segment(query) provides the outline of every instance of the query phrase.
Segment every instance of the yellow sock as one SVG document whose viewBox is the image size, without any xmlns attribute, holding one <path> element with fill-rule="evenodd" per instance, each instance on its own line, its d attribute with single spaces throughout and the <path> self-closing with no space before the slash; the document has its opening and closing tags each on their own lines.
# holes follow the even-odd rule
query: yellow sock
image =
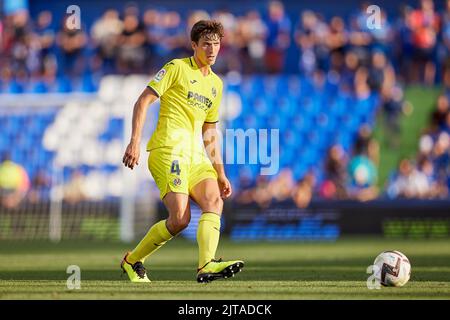
<svg viewBox="0 0 450 320">
<path fill-rule="evenodd" d="M 146 258 L 157 250 L 169 240 L 173 237 L 168 230 L 166 226 L 166 220 L 162 220 L 152 226 L 146 235 L 131 253 L 127 258 L 128 262 L 133 264 L 138 261 L 144 262 Z"/>
<path fill-rule="evenodd" d="M 199 261 L 198 268 L 201 268 L 205 265 L 212 259 L 215 257 L 220 235 L 220 216 L 214 213 L 206 212 L 202 214 L 202 215 L 199 221 L 197 232 L 197 239 L 199 250 Z"/>
</svg>

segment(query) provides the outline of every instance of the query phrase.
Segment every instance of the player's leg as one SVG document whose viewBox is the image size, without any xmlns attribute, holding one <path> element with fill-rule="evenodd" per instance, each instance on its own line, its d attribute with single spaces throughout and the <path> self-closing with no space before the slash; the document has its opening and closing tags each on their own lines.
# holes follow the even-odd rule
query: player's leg
<svg viewBox="0 0 450 320">
<path fill-rule="evenodd" d="M 190 208 L 187 194 L 168 192 L 164 198 L 163 201 L 169 213 L 168 219 L 162 220 L 152 226 L 145 237 L 141 241 L 129 256 L 128 261 L 133 263 L 139 261 L 144 263 L 145 259 L 157 250 L 173 237 L 188 226 L 190 219 Z"/>
<path fill-rule="evenodd" d="M 213 176 L 202 180 L 193 186 L 190 192 L 191 198 L 198 204 L 202 211 L 202 215 L 199 221 L 197 232 L 197 239 L 199 251 L 197 282 L 207 282 L 222 278 L 227 278 L 233 276 L 243 268 L 244 264 L 241 260 L 223 262 L 215 259 L 215 256 L 219 241 L 220 235 L 220 222 L 223 206 L 223 201 L 220 196 L 220 191 L 217 183 L 217 179 Z M 206 173 L 203 170 L 203 175 Z"/>
<path fill-rule="evenodd" d="M 191 217 L 189 198 L 188 194 L 171 192 L 166 195 L 163 201 L 169 213 L 169 216 L 166 223 L 168 231 L 174 236 L 178 234 L 187 227 L 190 221 Z"/>
<path fill-rule="evenodd" d="M 223 207 L 223 201 L 220 196 L 220 192 L 218 187 L 217 180 L 209 178 L 204 180 L 203 180 L 193 187 L 191 191 L 191 197 L 199 206 L 202 212 L 199 222 L 197 232 L 197 240 L 199 248 L 199 255 L 198 268 L 202 267 L 214 258 L 220 238 L 220 229 L 221 225 L 220 220 Z"/>
<path fill-rule="evenodd" d="M 134 272 L 125 270 L 129 275 L 131 280 L 139 278 L 147 278 L 145 269 L 143 266 L 145 259 L 154 253 L 166 243 L 185 228 L 189 225 L 190 217 L 189 196 L 186 194 L 170 192 L 165 195 L 163 201 L 169 213 L 168 219 L 162 220 L 152 226 L 144 238 L 140 242 L 132 252 L 126 255 L 122 264 L 129 268 L 133 269 Z M 138 277 L 133 274 L 138 273 Z M 134 281 L 138 283 L 142 281 Z M 139 270 L 142 274 L 139 275 Z"/>
<path fill-rule="evenodd" d="M 181 183 L 181 181 L 186 181 L 184 174 L 188 173 L 182 161 L 173 159 L 170 148 L 168 151 L 161 148 L 150 153 L 148 162 L 150 170 L 160 191 L 160 196 L 169 212 L 169 218 L 160 221 L 153 225 L 145 236 L 135 248 L 132 252 L 128 253 L 124 258 L 121 265 L 123 270 L 129 275 L 131 281 L 136 282 L 148 282 L 146 271 L 143 265 L 145 259 L 155 252 L 174 236 L 188 225 L 190 218 L 189 200 L 187 186 L 187 182 Z M 174 160 L 177 166 L 176 174 L 172 172 Z"/>
</svg>

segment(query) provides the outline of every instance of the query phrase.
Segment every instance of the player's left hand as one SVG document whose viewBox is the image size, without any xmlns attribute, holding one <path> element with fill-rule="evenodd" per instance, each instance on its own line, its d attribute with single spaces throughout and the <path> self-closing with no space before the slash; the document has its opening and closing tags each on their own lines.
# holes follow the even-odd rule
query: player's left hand
<svg viewBox="0 0 450 320">
<path fill-rule="evenodd" d="M 231 196 L 232 192 L 232 189 L 231 184 L 228 179 L 225 175 L 222 175 L 218 177 L 218 183 L 222 199 L 226 199 Z"/>
</svg>

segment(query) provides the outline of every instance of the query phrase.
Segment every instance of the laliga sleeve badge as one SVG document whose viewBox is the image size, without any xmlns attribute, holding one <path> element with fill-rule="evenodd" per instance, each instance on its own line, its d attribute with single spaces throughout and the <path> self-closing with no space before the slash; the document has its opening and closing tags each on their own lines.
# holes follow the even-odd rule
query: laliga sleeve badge
<svg viewBox="0 0 450 320">
<path fill-rule="evenodd" d="M 154 80 L 157 82 L 161 81 L 165 75 L 166 74 L 166 70 L 165 69 L 161 69 L 155 76 Z"/>
<path fill-rule="evenodd" d="M 212 94 L 214 98 L 216 97 L 217 93 L 216 88 L 214 87 L 212 87 Z"/>
</svg>

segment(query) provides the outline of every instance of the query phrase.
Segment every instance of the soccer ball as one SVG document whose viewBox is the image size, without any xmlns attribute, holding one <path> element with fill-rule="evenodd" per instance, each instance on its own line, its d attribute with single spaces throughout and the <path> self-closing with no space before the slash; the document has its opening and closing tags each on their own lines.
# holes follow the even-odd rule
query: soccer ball
<svg viewBox="0 0 450 320">
<path fill-rule="evenodd" d="M 375 259 L 374 264 L 375 277 L 383 286 L 387 286 L 400 287 L 405 285 L 409 281 L 411 273 L 411 266 L 409 261 L 407 257 L 402 253 L 398 251 L 384 251 L 378 255 Z"/>
</svg>

